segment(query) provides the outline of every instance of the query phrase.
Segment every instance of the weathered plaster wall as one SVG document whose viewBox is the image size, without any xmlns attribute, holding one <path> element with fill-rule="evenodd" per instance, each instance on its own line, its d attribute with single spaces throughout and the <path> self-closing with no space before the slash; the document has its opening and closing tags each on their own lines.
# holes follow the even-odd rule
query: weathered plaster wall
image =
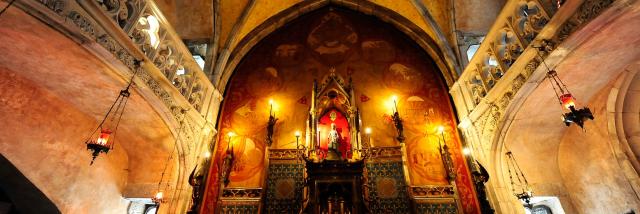
<svg viewBox="0 0 640 214">
<path fill-rule="evenodd" d="M 0 66 L 0 103 L 0 152 L 8 159 L 48 197 L 55 203 L 62 213 L 125 213 L 128 204 L 123 200 L 121 192 L 127 181 L 127 174 L 128 159 L 125 150 L 117 144 L 113 151 L 106 155 L 102 155 L 93 166 L 89 166 L 90 156 L 84 145 L 83 140 L 87 133 L 87 128 L 95 125 L 95 119 L 75 109 L 72 105 L 53 94 L 43 90 L 35 83 L 17 75 L 18 71 L 9 70 L 5 67 Z"/>
<path fill-rule="evenodd" d="M 179 35 L 182 40 L 205 40 L 212 39 L 213 33 L 213 0 L 158 0 L 154 2 L 162 12 L 162 13 Z"/>
<path fill-rule="evenodd" d="M 583 213 L 587 214 L 610 213 L 621 213 L 640 208 L 640 201 L 625 176 L 614 155 L 611 143 L 618 143 L 610 140 L 607 126 L 609 119 L 606 109 L 607 99 L 613 83 L 612 82 L 600 91 L 588 105 L 595 114 L 596 120 L 587 123 L 586 132 L 576 127 L 568 128 L 561 141 L 558 153 L 558 161 L 560 172 L 568 192 L 576 209 L 566 213 Z"/>
<path fill-rule="evenodd" d="M 501 11 L 507 0 L 484 0 L 480 1 L 476 0 L 453 0 L 455 8 L 455 18 L 456 30 L 463 32 L 471 33 L 486 34 L 489 29 L 494 23 L 496 18 Z"/>
<path fill-rule="evenodd" d="M 118 130 L 116 148 L 106 155 L 102 153 L 92 167 L 88 167 L 90 155 L 83 143 L 88 133 L 93 130 L 114 100 L 117 94 L 126 84 L 125 79 L 109 65 L 109 58 L 100 59 L 83 46 L 91 43 L 79 44 L 37 19 L 28 15 L 16 7 L 11 7 L 3 15 L 0 30 L 0 67 L 2 71 L 0 99 L 2 103 L 0 130 L 0 152 L 12 162 L 65 213 L 122 213 L 127 206 L 121 201 L 123 197 L 150 197 L 154 192 L 167 156 L 173 147 L 172 136 L 164 122 L 150 104 L 134 88 Z"/>
</svg>

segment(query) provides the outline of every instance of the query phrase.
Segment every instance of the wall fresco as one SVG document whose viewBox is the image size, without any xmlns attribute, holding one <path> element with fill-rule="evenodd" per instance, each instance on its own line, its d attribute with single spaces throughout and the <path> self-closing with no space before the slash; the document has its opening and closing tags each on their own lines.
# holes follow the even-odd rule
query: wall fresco
<svg viewBox="0 0 640 214">
<path fill-rule="evenodd" d="M 337 8 L 325 8 L 310 13 L 290 23 L 261 41 L 241 62 L 229 83 L 219 124 L 218 154 L 224 153 L 229 141 L 226 133 L 233 132 L 237 135 L 231 141 L 234 146 L 234 153 L 240 157 L 231 174 L 230 187 L 262 187 L 265 178 L 264 159 L 267 120 L 270 112 L 274 112 L 277 118 L 272 148 L 281 149 L 294 148 L 296 144 L 295 131 L 305 132 L 311 101 L 311 93 L 314 79 L 320 80 L 334 68 L 336 73 L 347 79 L 352 78 L 363 127 L 372 128 L 371 143 L 375 146 L 397 146 L 396 133 L 390 116 L 396 106 L 404 122 L 411 185 L 443 185 L 448 184 L 438 148 L 443 137 L 451 149 L 458 172 L 458 189 L 466 212 L 473 213 L 476 208 L 473 190 L 464 161 L 448 94 L 440 74 L 433 62 L 415 43 L 392 26 L 373 17 Z M 435 131 L 439 125 L 446 127 L 444 137 Z M 304 133 L 299 140 L 301 144 L 308 144 Z M 398 96 L 395 105 L 392 96 Z M 216 160 L 220 162 L 220 154 Z M 273 99 L 273 105 L 268 104 Z"/>
</svg>

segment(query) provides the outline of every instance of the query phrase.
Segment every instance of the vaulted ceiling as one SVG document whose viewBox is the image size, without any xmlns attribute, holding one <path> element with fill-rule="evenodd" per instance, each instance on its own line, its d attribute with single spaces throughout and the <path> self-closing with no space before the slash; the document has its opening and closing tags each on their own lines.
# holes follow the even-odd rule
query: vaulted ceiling
<svg viewBox="0 0 640 214">
<path fill-rule="evenodd" d="M 204 41 L 217 44 L 217 49 L 233 50 L 239 42 L 251 32 L 269 19 L 290 8 L 299 8 L 303 4 L 316 4 L 327 3 L 326 0 L 282 0 L 276 1 L 254 0 L 158 0 L 155 2 L 169 21 L 184 40 Z M 421 30 L 440 44 L 447 46 L 452 49 L 456 50 L 456 31 L 465 33 L 484 34 L 488 31 L 506 0 L 487 0 L 483 1 L 465 0 L 370 0 L 364 1 L 393 11 L 410 21 Z M 299 13 L 306 13 L 300 8 Z"/>
<path fill-rule="evenodd" d="M 247 13 L 247 19 L 238 28 L 239 36 L 245 35 L 267 19 L 286 9 L 294 6 L 303 0 L 283 0 L 275 1 L 253 0 L 155 0 L 157 4 L 168 19 L 184 39 L 207 39 L 213 37 L 214 10 L 220 15 L 220 39 L 225 42 L 235 25 L 239 24 L 240 19 L 243 13 Z M 453 38 L 452 32 L 456 29 L 463 32 L 469 32 L 482 33 L 487 31 L 504 4 L 505 0 L 476 1 L 470 0 L 406 0 L 402 1 L 392 0 L 370 0 L 376 4 L 388 8 L 407 18 L 426 31 L 431 31 L 425 18 L 430 15 L 438 26 L 449 38 Z"/>
</svg>

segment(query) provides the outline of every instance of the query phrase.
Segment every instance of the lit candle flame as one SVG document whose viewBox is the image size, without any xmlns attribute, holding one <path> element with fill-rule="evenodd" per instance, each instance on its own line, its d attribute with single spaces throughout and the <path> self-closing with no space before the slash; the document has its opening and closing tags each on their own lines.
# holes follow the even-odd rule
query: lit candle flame
<svg viewBox="0 0 640 214">
<path fill-rule="evenodd" d="M 464 148 L 463 150 L 463 154 L 465 155 L 469 155 L 471 152 L 472 151 L 468 148 Z"/>
</svg>

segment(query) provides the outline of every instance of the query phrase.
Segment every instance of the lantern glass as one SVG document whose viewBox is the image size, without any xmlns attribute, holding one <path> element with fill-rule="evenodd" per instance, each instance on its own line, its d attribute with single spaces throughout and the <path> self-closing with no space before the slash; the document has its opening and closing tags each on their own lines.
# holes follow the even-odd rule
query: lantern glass
<svg viewBox="0 0 640 214">
<path fill-rule="evenodd" d="M 109 140 L 110 134 L 113 132 L 108 129 L 102 129 L 96 142 L 96 143 L 104 146 L 105 144 L 106 146 Z"/>
<path fill-rule="evenodd" d="M 563 107 L 570 110 L 570 107 L 575 107 L 575 100 L 571 94 L 564 94 L 560 96 L 560 99 L 562 103 Z"/>
</svg>

